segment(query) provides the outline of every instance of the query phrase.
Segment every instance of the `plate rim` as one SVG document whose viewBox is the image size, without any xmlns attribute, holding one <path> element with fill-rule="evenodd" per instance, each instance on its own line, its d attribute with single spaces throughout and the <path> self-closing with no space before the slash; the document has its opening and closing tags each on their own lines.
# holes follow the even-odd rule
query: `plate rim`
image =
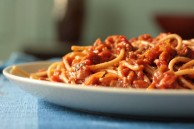
<svg viewBox="0 0 194 129">
<path fill-rule="evenodd" d="M 31 62 L 15 64 L 8 66 L 3 69 L 3 75 L 10 80 L 14 80 L 22 82 L 22 81 L 28 83 L 36 84 L 40 84 L 42 86 L 47 86 L 51 87 L 64 89 L 81 90 L 89 91 L 94 92 L 101 92 L 112 93 L 133 94 L 137 94 L 162 95 L 179 95 L 193 95 L 194 97 L 194 91 L 190 90 L 183 89 L 179 90 L 171 89 L 154 89 L 150 90 L 144 89 L 139 89 L 127 88 L 129 89 L 124 88 L 114 87 L 96 86 L 88 86 L 80 84 L 71 84 L 56 82 L 52 82 L 40 80 L 35 80 L 28 78 L 23 77 L 14 75 L 8 72 L 10 71 L 11 67 L 16 66 L 22 67 L 23 66 L 31 66 L 41 64 L 46 64 L 44 65 L 54 62 L 52 61 L 33 61 L 35 62 Z"/>
</svg>

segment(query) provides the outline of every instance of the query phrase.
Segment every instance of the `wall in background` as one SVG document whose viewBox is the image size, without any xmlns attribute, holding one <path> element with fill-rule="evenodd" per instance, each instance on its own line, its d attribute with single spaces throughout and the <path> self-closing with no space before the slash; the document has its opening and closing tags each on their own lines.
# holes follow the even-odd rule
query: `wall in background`
<svg viewBox="0 0 194 129">
<path fill-rule="evenodd" d="M 52 11 L 53 1 L 51 0 L 0 0 L 0 46 L 1 44 L 0 51 L 0 60 L 6 60 L 12 52 L 19 51 L 20 51 L 22 46 L 32 42 L 38 40 L 49 41 L 54 39 L 54 30 L 52 16 Z"/>
<path fill-rule="evenodd" d="M 96 38 L 101 37 L 103 40 L 107 35 L 117 34 L 121 34 L 125 35 L 130 38 L 130 37 L 137 36 L 144 33 L 149 33 L 153 35 L 157 35 L 160 31 L 159 27 L 157 25 L 154 21 L 154 15 L 159 12 L 170 13 L 194 13 L 194 0 L 143 0 L 145 1 L 139 0 L 86 0 L 86 9 L 85 22 L 83 27 L 82 44 L 92 44 Z M 21 46 L 32 43 L 35 41 L 43 41 L 48 44 L 55 40 L 55 28 L 54 20 L 52 14 L 53 4 L 53 0 L 19 0 L 15 1 L 11 0 L 0 0 L 0 60 L 6 60 L 13 51 L 17 51 L 21 50 Z"/>
<path fill-rule="evenodd" d="M 158 34 L 161 30 L 160 29 L 154 20 L 154 18 L 155 14 L 163 12 L 164 13 L 182 13 L 187 14 L 189 13 L 194 15 L 194 0 L 142 0 L 87 0 L 87 12 L 86 10 L 87 15 L 85 25 L 83 36 L 83 41 L 89 44 L 95 40 L 96 38 L 101 37 L 104 39 L 107 36 L 113 34 L 123 34 L 130 38 L 131 37 L 141 35 L 139 34 L 149 33 L 154 36 Z"/>
</svg>

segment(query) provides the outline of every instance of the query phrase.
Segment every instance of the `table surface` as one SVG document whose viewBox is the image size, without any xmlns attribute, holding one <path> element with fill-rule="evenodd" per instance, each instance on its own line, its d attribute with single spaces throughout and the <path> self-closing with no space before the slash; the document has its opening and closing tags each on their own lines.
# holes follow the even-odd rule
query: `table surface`
<svg viewBox="0 0 194 129">
<path fill-rule="evenodd" d="M 137 129 L 143 128 L 146 129 L 157 129 L 157 128 L 161 129 L 165 128 L 166 129 L 194 129 L 194 124 L 193 120 L 175 120 L 177 121 L 171 120 L 165 120 L 147 119 L 147 120 L 140 118 L 109 116 L 102 114 L 96 114 L 83 112 L 52 104 L 45 101 L 41 99 L 34 97 L 18 88 L 15 84 L 13 84 L 6 79 L 3 75 L 0 75 L 0 128 L 3 129 L 46 129 L 44 128 L 52 129 L 61 128 L 76 129 L 81 128 L 88 129 L 92 128 L 101 129 L 115 129 L 119 128 L 124 129 L 130 128 Z M 20 54 L 14 53 L 8 60 L 1 68 L 11 64 L 32 61 L 37 60 L 31 56 Z"/>
</svg>

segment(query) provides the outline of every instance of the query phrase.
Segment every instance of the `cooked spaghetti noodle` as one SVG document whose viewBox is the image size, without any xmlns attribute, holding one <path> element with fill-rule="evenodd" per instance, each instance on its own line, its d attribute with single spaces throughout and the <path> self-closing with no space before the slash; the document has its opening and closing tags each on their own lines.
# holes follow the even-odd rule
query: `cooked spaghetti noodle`
<svg viewBox="0 0 194 129">
<path fill-rule="evenodd" d="M 194 89 L 194 43 L 194 39 L 188 40 L 183 40 L 179 35 L 175 34 L 162 33 L 154 38 L 147 34 L 142 35 L 136 38 L 133 38 L 129 40 L 124 36 L 120 35 L 116 35 L 107 37 L 104 41 L 97 39 L 92 46 L 72 46 L 72 51 L 64 56 L 60 62 L 56 62 L 50 65 L 48 69 L 39 71 L 35 73 L 28 74 L 24 72 L 25 76 L 35 79 L 74 84 L 80 84 L 94 86 L 118 87 L 129 88 L 161 89 Z M 13 68 L 11 72 L 18 71 L 18 68 Z"/>
</svg>

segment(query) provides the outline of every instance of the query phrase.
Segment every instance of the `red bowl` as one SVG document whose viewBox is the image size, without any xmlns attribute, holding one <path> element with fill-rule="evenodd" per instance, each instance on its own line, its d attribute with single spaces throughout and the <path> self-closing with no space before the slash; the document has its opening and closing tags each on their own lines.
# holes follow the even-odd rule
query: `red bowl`
<svg viewBox="0 0 194 129">
<path fill-rule="evenodd" d="M 163 31 L 168 32 L 175 33 L 179 34 L 182 38 L 187 39 L 189 39 L 194 38 L 194 15 L 156 15 L 155 19 L 158 24 L 162 30 Z"/>
</svg>

